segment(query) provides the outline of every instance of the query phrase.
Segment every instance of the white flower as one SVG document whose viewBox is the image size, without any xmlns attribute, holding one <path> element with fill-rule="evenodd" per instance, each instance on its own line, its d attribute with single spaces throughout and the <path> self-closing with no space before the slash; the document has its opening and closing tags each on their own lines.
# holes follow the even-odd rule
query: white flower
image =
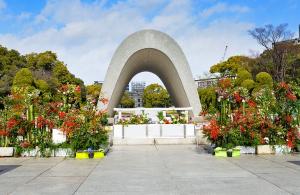
<svg viewBox="0 0 300 195">
<path fill-rule="evenodd" d="M 265 143 L 269 144 L 267 143 L 269 143 L 269 138 L 267 137 L 264 138 Z"/>
</svg>

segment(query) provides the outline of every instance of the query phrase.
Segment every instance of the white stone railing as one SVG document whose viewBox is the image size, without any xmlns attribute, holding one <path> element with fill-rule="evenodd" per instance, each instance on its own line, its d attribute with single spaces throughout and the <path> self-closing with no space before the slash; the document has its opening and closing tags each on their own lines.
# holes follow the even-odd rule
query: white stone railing
<svg viewBox="0 0 300 195">
<path fill-rule="evenodd" d="M 129 138 L 194 138 L 196 135 L 195 125 L 193 124 L 143 124 L 133 125 L 129 124 L 131 125 L 114 125 L 113 128 L 113 137 L 122 139 Z"/>
</svg>

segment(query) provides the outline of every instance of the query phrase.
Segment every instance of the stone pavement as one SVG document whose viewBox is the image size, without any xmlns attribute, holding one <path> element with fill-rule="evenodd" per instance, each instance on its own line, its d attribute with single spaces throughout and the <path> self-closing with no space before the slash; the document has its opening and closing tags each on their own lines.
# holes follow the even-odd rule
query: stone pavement
<svg viewBox="0 0 300 195">
<path fill-rule="evenodd" d="M 217 158 L 208 154 L 203 151 L 202 147 L 198 148 L 194 145 L 170 145 L 148 146 L 137 145 L 135 146 L 114 146 L 112 150 L 105 159 L 99 160 L 82 160 L 58 158 L 0 158 L 0 165 L 22 165 L 12 170 L 0 175 L 0 194 L 105 194 L 217 194 L 294 194 L 300 194 L 300 166 L 287 161 L 300 161 L 300 155 L 283 155 L 279 156 L 269 155 L 261 156 L 247 155 L 237 158 Z"/>
</svg>

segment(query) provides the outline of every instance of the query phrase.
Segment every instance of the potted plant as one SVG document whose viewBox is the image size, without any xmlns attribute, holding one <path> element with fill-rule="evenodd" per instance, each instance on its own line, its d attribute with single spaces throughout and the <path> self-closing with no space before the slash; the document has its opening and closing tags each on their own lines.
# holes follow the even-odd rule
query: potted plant
<svg viewBox="0 0 300 195">
<path fill-rule="evenodd" d="M 218 147 L 214 149 L 215 156 L 218 157 L 227 157 L 227 152 L 226 148 Z"/>
<path fill-rule="evenodd" d="M 94 157 L 95 159 L 99 159 L 104 158 L 105 154 L 103 149 L 98 149 L 100 150 L 95 150 L 94 153 Z"/>
<path fill-rule="evenodd" d="M 241 155 L 240 148 L 236 147 L 232 149 L 232 157 L 237 157 Z"/>
<path fill-rule="evenodd" d="M 232 157 L 233 155 L 233 149 L 228 149 L 227 152 L 227 157 Z"/>
</svg>

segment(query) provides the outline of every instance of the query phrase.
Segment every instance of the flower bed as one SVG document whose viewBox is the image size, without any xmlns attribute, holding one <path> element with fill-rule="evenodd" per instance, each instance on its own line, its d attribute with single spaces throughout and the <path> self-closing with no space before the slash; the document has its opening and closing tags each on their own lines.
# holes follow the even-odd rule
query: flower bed
<svg viewBox="0 0 300 195">
<path fill-rule="evenodd" d="M 108 143 L 108 135 L 105 126 L 107 123 L 106 111 L 96 110 L 96 102 L 89 99 L 84 102 L 81 99 L 81 90 L 79 85 L 66 84 L 61 86 L 57 92 L 56 97 L 52 99 L 47 99 L 39 90 L 28 87 L 14 87 L 11 95 L 1 99 L 1 104 L 5 106 L 0 111 L 0 148 L 4 147 L 0 152 L 1 157 L 1 151 L 10 151 L 9 157 L 12 150 L 16 156 L 39 156 L 43 157 L 54 156 L 64 156 L 71 155 L 78 150 L 85 150 L 88 148 L 98 149 L 105 148 Z M 108 103 L 106 98 L 99 98 L 104 103 Z"/>
<path fill-rule="evenodd" d="M 206 116 L 210 119 L 210 123 L 204 127 L 203 133 L 208 140 L 217 146 L 229 149 L 239 146 L 252 147 L 257 147 L 256 154 L 275 153 L 287 153 L 296 147 L 296 143 L 299 138 L 300 106 L 300 88 L 296 85 L 291 85 L 284 83 L 280 83 L 272 88 L 266 87 L 256 91 L 250 91 L 245 88 L 239 87 L 234 87 L 229 78 L 226 78 L 220 81 L 216 89 L 218 98 L 217 107 L 217 112 Z M 242 149 L 242 153 L 245 153 Z"/>
</svg>

